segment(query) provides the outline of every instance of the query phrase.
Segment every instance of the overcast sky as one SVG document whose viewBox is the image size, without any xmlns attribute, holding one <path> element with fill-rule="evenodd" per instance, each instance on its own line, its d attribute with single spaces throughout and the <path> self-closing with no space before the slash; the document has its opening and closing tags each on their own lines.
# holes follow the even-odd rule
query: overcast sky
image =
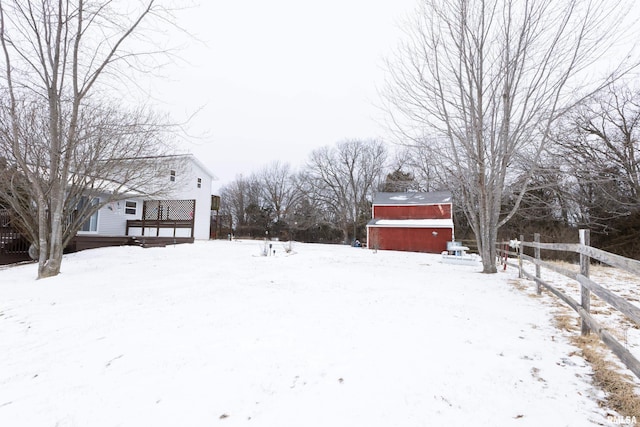
<svg viewBox="0 0 640 427">
<path fill-rule="evenodd" d="M 294 0 L 246 0 L 242 1 L 206 1 L 200 6 L 178 14 L 179 24 L 195 36 L 180 53 L 183 61 L 169 67 L 166 73 L 172 76 L 156 84 L 152 91 L 162 110 L 169 111 L 178 121 L 198 111 L 187 127 L 195 137 L 183 146 L 198 157 L 220 180 L 214 184 L 214 192 L 240 174 L 247 175 L 274 160 L 289 161 L 294 167 L 304 162 L 313 149 L 349 138 L 385 138 L 385 130 L 380 124 L 378 92 L 384 80 L 383 62 L 402 37 L 401 24 L 415 7 L 416 0 L 325 0 L 321 2 Z"/>
</svg>

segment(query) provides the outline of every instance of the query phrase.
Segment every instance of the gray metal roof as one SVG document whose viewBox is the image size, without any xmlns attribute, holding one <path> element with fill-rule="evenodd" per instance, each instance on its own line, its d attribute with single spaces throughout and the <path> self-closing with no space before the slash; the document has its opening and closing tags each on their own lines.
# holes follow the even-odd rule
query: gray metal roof
<svg viewBox="0 0 640 427">
<path fill-rule="evenodd" d="M 434 192 L 380 192 L 375 195 L 373 202 L 374 205 L 427 205 L 448 203 L 452 203 L 452 196 L 450 191 L 436 191 Z"/>
</svg>

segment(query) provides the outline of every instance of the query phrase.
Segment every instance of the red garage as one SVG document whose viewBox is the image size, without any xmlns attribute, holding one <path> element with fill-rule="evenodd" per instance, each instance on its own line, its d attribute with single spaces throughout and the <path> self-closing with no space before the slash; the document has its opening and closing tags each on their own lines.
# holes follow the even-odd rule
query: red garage
<svg viewBox="0 0 640 427">
<path fill-rule="evenodd" d="M 367 224 L 367 243 L 369 248 L 374 249 L 438 253 L 447 249 L 447 241 L 454 241 L 454 229 L 452 217 L 452 202 L 451 193 L 446 191 L 433 192 L 378 193 L 374 199 L 372 211 L 373 219 Z"/>
</svg>

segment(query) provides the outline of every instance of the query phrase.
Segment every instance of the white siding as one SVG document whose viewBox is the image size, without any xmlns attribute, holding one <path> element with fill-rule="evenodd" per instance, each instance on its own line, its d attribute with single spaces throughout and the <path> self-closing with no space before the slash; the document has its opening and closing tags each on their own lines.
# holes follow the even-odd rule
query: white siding
<svg viewBox="0 0 640 427">
<path fill-rule="evenodd" d="M 125 211 L 125 201 L 112 202 L 103 207 L 99 210 L 98 221 L 98 234 L 106 236 L 123 236 L 126 232 L 126 221 L 129 220 L 141 219 L 143 201 L 140 199 L 133 199 L 126 199 L 137 203 L 136 215 L 126 214 Z"/>
<path fill-rule="evenodd" d="M 196 199 L 194 233 L 194 238 L 200 240 L 208 240 L 210 237 L 210 219 L 211 197 L 212 178 L 209 173 L 199 166 L 191 156 L 190 161 L 186 162 L 183 167 L 177 170 L 177 180 L 178 186 L 172 190 L 171 198 L 176 199 Z M 201 187 L 197 188 L 197 178 L 201 178 Z M 174 169 L 179 167 L 175 165 Z"/>
<path fill-rule="evenodd" d="M 213 177 L 199 163 L 192 155 L 167 158 L 166 175 L 156 184 L 160 187 L 169 188 L 169 194 L 161 198 L 177 200 L 196 200 L 194 231 L 194 239 L 207 240 L 210 236 L 210 218 L 211 190 Z M 100 209 L 98 216 L 98 227 L 97 234 L 107 236 L 125 236 L 127 220 L 142 219 L 143 200 L 139 198 L 126 199 L 137 201 L 136 215 L 125 214 L 125 201 L 113 202 Z M 175 231 L 177 237 L 189 237 L 189 230 L 179 230 Z M 173 236 L 173 229 L 165 229 L 160 231 L 160 236 Z M 176 170 L 176 182 L 170 182 L 170 170 Z M 130 230 L 129 235 L 141 235 L 141 228 Z M 155 228 L 150 235 L 145 229 L 145 235 L 155 236 Z M 198 178 L 202 180 L 198 189 Z"/>
</svg>

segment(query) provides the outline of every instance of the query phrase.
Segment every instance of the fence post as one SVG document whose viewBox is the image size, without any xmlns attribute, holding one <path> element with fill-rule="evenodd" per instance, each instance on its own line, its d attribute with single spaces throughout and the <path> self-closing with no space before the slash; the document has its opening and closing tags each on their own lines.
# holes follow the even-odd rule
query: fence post
<svg viewBox="0 0 640 427">
<path fill-rule="evenodd" d="M 584 286 L 581 285 L 581 307 L 588 313 L 590 313 L 590 290 Z M 589 277 L 589 272 L 590 260 L 589 256 L 580 253 L 580 274 L 586 277 Z M 590 246 L 590 230 L 586 229 L 580 229 L 579 232 L 580 244 L 586 246 Z M 584 320 L 585 319 L 581 319 L 581 334 L 584 336 L 590 334 L 590 329 Z"/>
<path fill-rule="evenodd" d="M 541 259 L 540 250 L 540 249 L 537 245 L 534 249 L 534 254 L 536 261 L 535 269 L 536 273 L 536 278 L 541 279 L 541 268 L 539 263 Z M 540 234 L 538 233 L 534 233 L 534 242 L 536 243 L 540 243 Z M 539 296 L 541 292 L 540 282 L 536 280 L 536 291 Z"/>
<path fill-rule="evenodd" d="M 518 246 L 518 258 L 519 274 L 519 278 L 522 279 L 523 277 L 523 266 L 522 261 L 523 249 L 524 235 L 520 234 L 520 243 Z"/>
<path fill-rule="evenodd" d="M 508 263 L 509 251 L 510 251 L 508 243 L 505 243 L 504 246 L 504 258 L 503 263 L 504 261 L 504 266 L 503 270 L 505 270 L 506 271 Z"/>
</svg>

